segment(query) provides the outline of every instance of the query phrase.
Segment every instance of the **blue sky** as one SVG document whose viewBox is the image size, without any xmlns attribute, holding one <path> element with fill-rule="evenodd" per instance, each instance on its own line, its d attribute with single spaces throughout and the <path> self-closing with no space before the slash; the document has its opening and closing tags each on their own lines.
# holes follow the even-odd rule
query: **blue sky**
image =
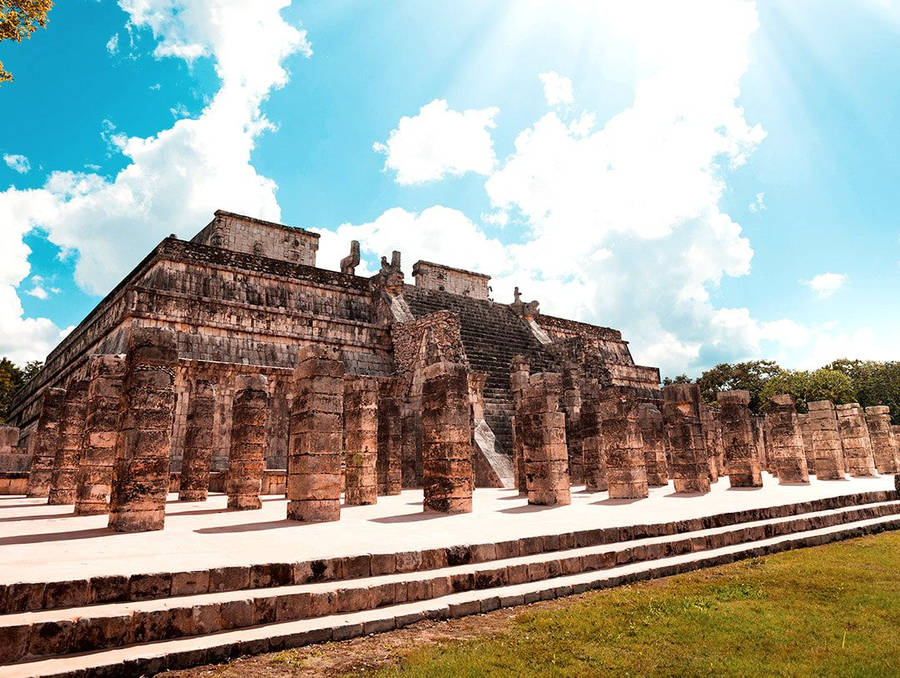
<svg viewBox="0 0 900 678">
<path fill-rule="evenodd" d="M 516 284 L 545 311 L 622 329 L 638 362 L 692 375 L 719 361 L 764 357 L 806 369 L 843 356 L 896 360 L 900 318 L 900 229 L 896 215 L 900 102 L 900 3 L 816 1 L 773 2 L 597 3 L 590 0 L 459 0 L 455 3 L 261 0 L 70 0 L 53 8 L 48 28 L 21 45 L 0 45 L 0 57 L 17 78 L 0 89 L 0 352 L 19 361 L 43 357 L 151 247 L 171 232 L 189 238 L 221 207 L 322 231 L 319 265 L 335 269 L 351 238 L 359 238 L 370 270 L 380 255 L 400 248 L 407 271 L 419 257 L 491 273 L 494 298 L 509 302 Z"/>
</svg>

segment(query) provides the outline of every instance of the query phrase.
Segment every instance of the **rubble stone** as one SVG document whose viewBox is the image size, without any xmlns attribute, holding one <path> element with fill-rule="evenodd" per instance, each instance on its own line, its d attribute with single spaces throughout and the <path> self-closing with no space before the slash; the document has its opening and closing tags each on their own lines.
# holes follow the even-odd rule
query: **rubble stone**
<svg viewBox="0 0 900 678">
<path fill-rule="evenodd" d="M 83 439 L 86 412 L 87 394 L 89 383 L 88 379 L 78 379 L 69 384 L 63 406 L 59 430 L 57 453 L 55 458 L 48 501 L 50 505 L 66 505 L 75 503 L 77 482 L 76 478 Z"/>
<path fill-rule="evenodd" d="M 207 497 L 213 450 L 215 403 L 215 386 L 209 379 L 196 379 L 193 384 L 190 395 L 185 429 L 179 495 L 181 501 L 205 501 Z"/>
<path fill-rule="evenodd" d="M 522 436 L 522 443 L 528 489 L 528 503 L 538 505 L 567 505 L 571 503 L 568 469 L 568 452 L 565 435 L 565 413 L 559 410 L 559 402 L 562 395 L 562 376 L 555 373 L 538 373 L 530 376 L 528 384 L 523 390 L 516 413 Z"/>
<path fill-rule="evenodd" d="M 378 384 L 376 378 L 346 375 L 344 379 L 344 452 L 345 474 L 345 502 L 347 506 L 374 504 L 377 500 L 377 483 L 376 466 L 378 435 L 378 414 L 377 410 Z"/>
<path fill-rule="evenodd" d="M 836 405 L 836 409 L 846 469 L 849 474 L 855 477 L 870 477 L 876 475 L 876 470 L 871 442 L 863 411 L 858 403 Z"/>
<path fill-rule="evenodd" d="M 287 515 L 289 519 L 307 522 L 335 521 L 340 518 L 341 469 L 343 428 L 342 423 L 344 387 L 344 366 L 337 351 L 319 346 L 305 346 L 299 350 L 295 376 L 296 394 L 292 405 L 287 487 L 288 508 Z"/>
<path fill-rule="evenodd" d="M 123 384 L 122 408 L 116 445 L 116 459 L 110 503 L 109 526 L 116 531 L 127 532 L 158 530 L 164 528 L 165 506 L 168 491 L 170 442 L 175 403 L 174 379 L 178 356 L 174 331 L 164 328 L 134 327 L 130 335 Z"/>
<path fill-rule="evenodd" d="M 710 489 L 709 469 L 700 417 L 700 389 L 694 384 L 673 384 L 663 388 L 663 413 L 666 424 L 667 436 L 671 450 L 672 462 L 671 472 L 676 493 L 707 493 Z"/>
<path fill-rule="evenodd" d="M 835 409 L 831 401 L 809 401 L 808 406 L 809 413 L 807 423 L 812 451 L 815 461 L 815 467 L 817 479 L 822 480 L 841 480 L 845 478 L 845 471 L 842 446 Z"/>
<path fill-rule="evenodd" d="M 238 376 L 232 409 L 231 445 L 226 483 L 227 507 L 231 510 L 252 510 L 261 508 L 260 496 L 262 479 L 265 468 L 265 458 L 266 434 L 269 398 L 267 393 L 268 381 L 263 374 Z"/>
<path fill-rule="evenodd" d="M 41 401 L 40 414 L 35 434 L 36 440 L 32 462 L 28 480 L 27 497 L 45 498 L 49 496 L 52 479 L 52 475 L 58 444 L 61 422 L 66 394 L 65 388 L 49 388 L 44 391 Z"/>
<path fill-rule="evenodd" d="M 769 412 L 770 432 L 772 443 L 772 448 L 778 480 L 782 483 L 808 483 L 809 479 L 806 457 L 793 398 L 789 395 L 781 394 L 769 398 Z"/>
<path fill-rule="evenodd" d="M 85 419 L 85 427 L 76 481 L 75 515 L 104 514 L 108 512 L 116 454 L 116 441 L 118 433 L 123 381 L 125 373 L 125 359 L 123 355 L 106 354 L 93 356 L 89 362 L 87 371 L 89 380 Z"/>
<path fill-rule="evenodd" d="M 725 464 L 728 472 L 730 487 L 762 487 L 763 483 L 752 422 L 753 417 L 749 409 L 750 394 L 747 390 L 720 391 L 717 396 L 724 448 Z"/>
</svg>

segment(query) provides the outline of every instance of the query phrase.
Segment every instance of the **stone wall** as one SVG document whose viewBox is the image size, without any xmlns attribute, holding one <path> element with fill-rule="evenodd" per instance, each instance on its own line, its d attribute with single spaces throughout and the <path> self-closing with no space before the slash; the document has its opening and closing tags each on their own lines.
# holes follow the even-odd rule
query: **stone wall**
<svg viewBox="0 0 900 678">
<path fill-rule="evenodd" d="M 315 267 L 320 235 L 301 228 L 287 226 L 221 210 L 216 210 L 214 220 L 197 234 L 191 241 L 229 250 L 262 256 Z"/>
<path fill-rule="evenodd" d="M 415 279 L 416 286 L 425 289 L 444 291 L 454 294 L 485 300 L 489 298 L 489 286 L 490 276 L 483 274 L 420 260 L 413 265 L 412 273 Z"/>
</svg>

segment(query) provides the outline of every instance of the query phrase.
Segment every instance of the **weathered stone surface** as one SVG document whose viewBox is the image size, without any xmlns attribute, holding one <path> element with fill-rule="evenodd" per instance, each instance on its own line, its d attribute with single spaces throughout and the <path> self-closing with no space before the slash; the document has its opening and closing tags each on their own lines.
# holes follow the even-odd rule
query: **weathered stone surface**
<svg viewBox="0 0 900 678">
<path fill-rule="evenodd" d="M 33 458 L 28 481 L 27 496 L 32 497 L 48 497 L 52 480 L 53 465 L 55 461 L 66 394 L 65 388 L 47 388 L 42 395 L 40 415 L 35 433 L 36 439 Z"/>
<path fill-rule="evenodd" d="M 121 409 L 122 386 L 125 373 L 125 355 L 95 355 L 90 359 L 87 370 L 89 383 L 85 416 L 85 425 L 78 470 L 76 476 L 76 490 L 75 511 L 76 515 L 90 515 L 107 513 L 116 457 L 116 440 L 118 433 Z"/>
<path fill-rule="evenodd" d="M 812 451 L 815 461 L 816 476 L 820 480 L 839 480 L 845 478 L 845 471 L 842 447 L 834 405 L 829 401 L 814 401 L 808 403 L 809 413 L 807 423 Z"/>
<path fill-rule="evenodd" d="M 648 496 L 648 487 L 644 454 L 644 446 L 639 419 L 641 407 L 628 387 L 610 387 L 601 392 L 600 412 L 601 420 L 601 438 L 606 467 L 608 490 L 610 499 L 627 499 L 644 498 Z"/>
<path fill-rule="evenodd" d="M 468 382 L 465 366 L 453 363 L 440 362 L 428 366 L 425 371 L 425 379 L 422 390 L 423 414 L 423 461 L 424 511 L 451 513 L 471 512 L 474 478 L 470 421 L 471 417 L 468 395 Z"/>
<path fill-rule="evenodd" d="M 809 482 L 808 469 L 806 463 L 806 457 L 793 398 L 789 395 L 781 394 L 769 398 L 769 410 L 770 432 L 777 476 L 781 483 L 804 483 Z"/>
<path fill-rule="evenodd" d="M 31 458 L 26 449 L 18 448 L 19 438 L 19 428 L 14 426 L 6 426 L 0 425 L 0 473 L 19 473 L 26 472 L 30 468 Z"/>
<path fill-rule="evenodd" d="M 525 460 L 523 444 L 523 435 L 520 422 L 514 414 L 511 419 L 514 475 L 515 487 L 522 493 L 527 493 L 528 489 L 525 468 Z M 524 390 L 529 382 L 530 366 L 525 356 L 517 355 L 512 358 L 510 377 L 510 387 L 514 412 L 518 408 Z"/>
<path fill-rule="evenodd" d="M 378 436 L 378 383 L 376 378 L 344 375 L 344 428 L 345 504 L 349 506 L 373 504 L 377 502 L 377 480 L 376 467 Z"/>
<path fill-rule="evenodd" d="M 667 485 L 668 481 L 667 442 L 664 419 L 662 413 L 655 405 L 648 403 L 641 403 L 639 413 L 639 420 L 644 447 L 644 456 L 648 486 L 653 487 L 661 487 Z"/>
<path fill-rule="evenodd" d="M 890 407 L 886 406 L 870 406 L 865 409 L 866 421 L 872 446 L 875 465 L 878 473 L 889 474 L 900 473 L 900 459 L 897 454 L 897 446 L 891 424 Z"/>
<path fill-rule="evenodd" d="M 867 477 L 876 475 L 873 451 L 863 411 L 858 403 L 836 405 L 836 409 L 840 435 L 843 448 L 845 465 L 848 473 L 856 477 Z"/>
<path fill-rule="evenodd" d="M 76 476 L 79 464 L 86 414 L 87 394 L 89 383 L 88 379 L 78 379 L 69 384 L 62 410 L 57 447 L 48 499 L 48 504 L 55 505 L 74 504 L 76 493 Z"/>
<path fill-rule="evenodd" d="M 721 445 L 721 436 L 716 419 L 716 415 L 714 410 L 706 405 L 701 399 L 699 406 L 708 467 L 708 471 L 710 482 L 717 482 L 720 474 L 719 460 Z"/>
<path fill-rule="evenodd" d="M 292 520 L 315 522 L 339 520 L 340 514 L 343 397 L 344 393 L 344 366 L 335 350 L 317 346 L 306 346 L 300 349 L 295 374 L 296 395 L 292 403 L 287 488 L 287 517 Z"/>
<path fill-rule="evenodd" d="M 569 477 L 571 485 L 578 485 L 583 483 L 583 452 L 581 440 L 581 391 L 580 387 L 583 380 L 583 372 L 576 364 L 566 364 L 563 374 L 563 392 L 560 403 L 566 418 L 566 441 L 568 453 Z"/>
<path fill-rule="evenodd" d="M 810 426 L 809 413 L 798 413 L 798 423 L 802 439 L 809 474 L 815 474 L 815 455 L 812 444 L 812 430 Z"/>
<path fill-rule="evenodd" d="M 595 382 L 586 381 L 582 384 L 581 433 L 583 468 L 583 480 L 587 491 L 591 492 L 604 491 L 608 489 L 606 462 L 605 454 L 602 442 L 602 418 L 600 410 L 601 404 L 600 388 Z"/>
<path fill-rule="evenodd" d="M 378 388 L 377 413 L 377 449 L 376 470 L 379 495 L 398 495 L 402 489 L 402 425 L 401 408 L 404 386 L 402 380 L 392 377 L 379 379 Z"/>
<path fill-rule="evenodd" d="M 697 385 L 687 384 L 673 384 L 662 389 L 663 399 L 663 412 L 672 459 L 671 473 L 676 493 L 709 493 L 710 485 L 708 460 L 706 456 L 706 446 L 700 421 L 700 393 Z"/>
<path fill-rule="evenodd" d="M 257 374 L 239 377 L 232 409 L 231 449 L 226 482 L 227 506 L 230 510 L 251 510 L 261 508 L 260 496 L 262 479 L 265 468 L 264 452 L 266 443 L 266 430 L 269 399 L 267 389 L 269 385 L 265 376 Z"/>
<path fill-rule="evenodd" d="M 125 532 L 158 530 L 164 527 L 166 497 L 168 492 L 170 442 L 175 403 L 174 377 L 178 356 L 174 331 L 162 328 L 133 328 L 129 341 L 123 385 L 122 408 L 116 445 L 116 460 L 110 504 L 109 526 L 116 531 Z"/>
<path fill-rule="evenodd" d="M 538 373 L 530 376 L 528 384 L 522 391 L 515 417 L 521 430 L 523 452 L 529 504 L 544 505 L 567 505 L 571 503 L 568 469 L 568 453 L 565 436 L 565 414 L 558 409 L 562 391 L 562 376 L 555 373 Z"/>
<path fill-rule="evenodd" d="M 750 395 L 748 391 L 741 390 L 719 392 L 717 396 L 724 448 L 725 463 L 731 487 L 762 487 L 763 483 L 752 422 L 752 415 L 749 409 Z"/>
<path fill-rule="evenodd" d="M 761 470 L 768 470 L 768 466 L 765 429 L 766 430 L 765 415 L 752 415 L 751 423 L 753 428 L 754 437 L 754 441 Z"/>
<path fill-rule="evenodd" d="M 192 385 L 188 398 L 189 403 L 184 436 L 179 499 L 183 501 L 205 501 L 207 497 L 213 450 L 215 402 L 216 388 L 209 379 L 196 379 Z"/>
</svg>

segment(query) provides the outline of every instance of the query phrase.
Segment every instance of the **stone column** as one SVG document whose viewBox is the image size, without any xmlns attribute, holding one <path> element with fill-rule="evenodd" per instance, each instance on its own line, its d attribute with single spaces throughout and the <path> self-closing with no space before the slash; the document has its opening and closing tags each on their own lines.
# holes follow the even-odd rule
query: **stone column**
<svg viewBox="0 0 900 678">
<path fill-rule="evenodd" d="M 709 470 L 699 410 L 700 397 L 699 388 L 692 384 L 673 384 L 662 389 L 663 399 L 663 411 L 672 458 L 672 467 L 671 472 L 676 493 L 707 493 L 710 489 Z"/>
<path fill-rule="evenodd" d="M 174 417 L 175 401 L 174 379 L 178 356 L 174 331 L 165 328 L 133 327 L 131 333 L 126 361 L 119 434 L 116 443 L 116 460 L 110 504 L 109 527 L 120 532 L 163 530 L 169 481 L 171 431 Z"/>
<path fill-rule="evenodd" d="M 848 473 L 856 477 L 870 477 L 876 475 L 876 470 L 871 442 L 863 411 L 858 403 L 836 405 L 839 429 L 844 455 L 845 466 Z"/>
<path fill-rule="evenodd" d="M 714 483 L 718 481 L 719 473 L 715 426 L 712 410 L 701 400 L 699 404 L 700 410 L 701 424 L 705 446 L 705 454 L 708 467 L 708 473 L 710 482 Z"/>
<path fill-rule="evenodd" d="M 116 443 L 119 427 L 123 380 L 125 372 L 125 357 L 121 355 L 97 355 L 91 357 L 88 367 L 89 382 L 85 420 L 85 427 L 76 480 L 75 515 L 104 514 L 108 512 L 116 454 Z"/>
<path fill-rule="evenodd" d="M 892 429 L 895 445 L 895 457 L 898 461 L 898 464 L 900 464 L 900 425 L 892 425 Z M 900 476 L 900 473 L 896 474 Z"/>
<path fill-rule="evenodd" d="M 753 414 L 751 419 L 754 435 L 754 440 L 761 471 L 767 470 L 767 455 L 765 433 L 765 416 Z"/>
<path fill-rule="evenodd" d="M 845 473 L 841 442 L 834 405 L 829 401 L 814 401 L 808 403 L 809 413 L 807 423 L 812 451 L 815 461 L 816 476 L 818 480 L 841 480 L 845 478 Z"/>
<path fill-rule="evenodd" d="M 639 410 L 639 420 L 644 447 L 643 451 L 648 485 L 652 487 L 659 487 L 666 486 L 668 482 L 668 468 L 666 448 L 665 423 L 661 412 L 656 406 L 650 403 L 641 403 Z"/>
<path fill-rule="evenodd" d="M 32 461 L 27 486 L 27 497 L 48 498 L 51 486 L 53 467 L 57 451 L 61 420 L 66 394 L 65 388 L 46 388 L 42 394 L 40 415 L 34 435 L 36 439 Z"/>
<path fill-rule="evenodd" d="M 644 443 L 641 432 L 640 421 L 640 406 L 629 389 L 621 387 L 610 387 L 601 393 L 600 413 L 602 422 L 601 427 L 601 440 L 605 460 L 609 497 L 613 499 L 625 499 L 646 498 L 648 494 L 648 486 L 644 455 Z"/>
<path fill-rule="evenodd" d="M 377 483 L 376 466 L 378 435 L 378 380 L 373 377 L 346 375 L 344 379 L 344 440 L 345 486 L 344 500 L 346 505 L 368 505 L 377 503 Z"/>
<path fill-rule="evenodd" d="M 23 450 L 18 447 L 19 435 L 19 428 L 14 426 L 8 426 L 0 425 L 0 473 L 16 473 L 27 471 L 29 466 L 30 460 Z"/>
<path fill-rule="evenodd" d="M 608 487 L 606 461 L 602 444 L 602 419 L 600 409 L 600 389 L 598 385 L 586 380 L 582 386 L 581 431 L 583 466 L 583 479 L 586 491 L 590 492 L 607 491 Z"/>
<path fill-rule="evenodd" d="M 809 474 L 815 474 L 815 455 L 812 444 L 812 431 L 810 427 L 810 423 L 809 414 L 798 413 L 798 423 L 801 436 Z"/>
<path fill-rule="evenodd" d="M 528 503 L 538 505 L 567 505 L 571 503 L 568 470 L 568 453 L 565 436 L 565 413 L 558 410 L 560 398 L 562 394 L 562 376 L 555 373 L 538 373 L 530 376 L 528 385 L 524 388 L 516 412 L 523 438 L 522 443 L 525 461 L 525 470 L 528 480 Z"/>
<path fill-rule="evenodd" d="M 773 454 L 778 478 L 781 483 L 809 483 L 808 470 L 793 397 L 786 394 L 780 394 L 769 398 L 769 416 Z"/>
<path fill-rule="evenodd" d="M 344 367 L 337 350 L 314 346 L 300 348 L 295 369 L 295 384 L 296 394 L 292 405 L 288 464 L 287 495 L 288 500 L 287 515 L 289 519 L 306 522 L 336 521 L 340 518 L 342 439 L 343 385 Z"/>
<path fill-rule="evenodd" d="M 580 419 L 581 407 L 580 383 L 584 380 L 580 369 L 572 365 L 567 365 L 563 373 L 563 391 L 561 399 L 561 406 L 564 412 L 566 420 L 566 426 L 565 430 L 568 453 L 569 481 L 573 485 L 579 485 L 583 483 L 583 451 L 580 437 L 581 427 Z"/>
<path fill-rule="evenodd" d="M 751 414 L 749 409 L 750 395 L 745 389 L 717 393 L 725 454 L 725 465 L 728 471 L 730 487 L 763 487 L 761 467 L 758 459 Z"/>
<path fill-rule="evenodd" d="M 378 493 L 382 495 L 400 495 L 402 488 L 402 433 L 401 408 L 403 381 L 398 378 L 391 377 L 379 380 L 378 387 L 377 414 L 377 455 L 376 466 Z"/>
<path fill-rule="evenodd" d="M 52 505 L 66 505 L 75 503 L 77 482 L 76 477 L 79 464 L 85 422 L 87 393 L 90 382 L 86 379 L 78 379 L 69 384 L 63 408 L 59 430 L 58 444 L 48 501 Z"/>
<path fill-rule="evenodd" d="M 228 454 L 228 470 L 225 475 L 225 492 L 228 496 L 228 508 L 233 511 L 245 511 L 262 508 L 259 496 L 266 464 L 266 428 L 268 424 L 269 394 L 269 381 L 261 374 L 239 374 L 236 379 L 234 397 L 231 408 L 231 441 Z"/>
<path fill-rule="evenodd" d="M 522 493 L 527 493 L 528 489 L 525 468 L 525 460 L 522 442 L 523 433 L 515 415 L 511 419 L 511 424 L 513 448 L 513 466 L 515 487 Z M 530 366 L 528 360 L 523 355 L 515 355 L 511 362 L 510 385 L 512 397 L 513 411 L 517 410 L 523 391 L 529 383 Z"/>
<path fill-rule="evenodd" d="M 891 423 L 890 410 L 889 406 L 872 406 L 865 408 L 866 420 L 873 451 L 874 462 L 878 472 L 884 474 L 891 474 L 900 473 L 900 461 L 897 457 L 896 447 Z"/>
<path fill-rule="evenodd" d="M 208 379 L 198 379 L 193 382 L 186 418 L 179 497 L 183 501 L 205 501 L 208 494 L 210 471 L 213 449 L 215 402 L 215 385 Z"/>
<path fill-rule="evenodd" d="M 436 363 L 426 367 L 422 394 L 423 400 L 423 462 L 424 510 L 429 512 L 458 513 L 471 512 L 474 483 L 474 472 L 472 462 L 471 422 L 466 369 L 463 365 L 448 363 Z"/>
</svg>

